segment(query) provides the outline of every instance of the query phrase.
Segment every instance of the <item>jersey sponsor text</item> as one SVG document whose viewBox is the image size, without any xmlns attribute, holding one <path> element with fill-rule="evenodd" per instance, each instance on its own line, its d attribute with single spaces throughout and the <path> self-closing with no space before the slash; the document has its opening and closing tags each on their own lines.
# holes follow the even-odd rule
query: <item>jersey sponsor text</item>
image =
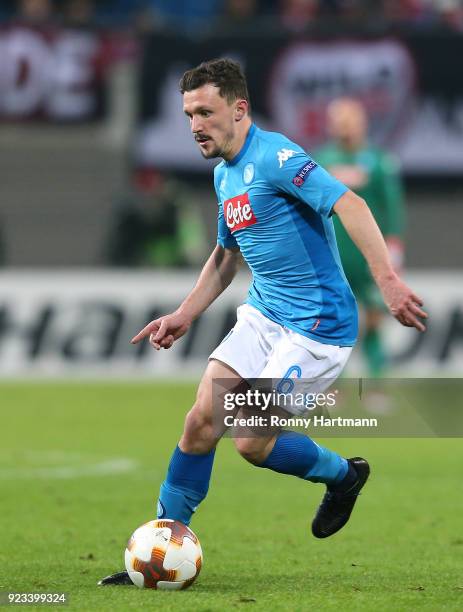
<svg viewBox="0 0 463 612">
<path fill-rule="evenodd" d="M 226 223 L 231 232 L 231 233 L 254 224 L 258 221 L 252 210 L 247 193 L 234 197 L 224 202 L 224 210 Z"/>
</svg>

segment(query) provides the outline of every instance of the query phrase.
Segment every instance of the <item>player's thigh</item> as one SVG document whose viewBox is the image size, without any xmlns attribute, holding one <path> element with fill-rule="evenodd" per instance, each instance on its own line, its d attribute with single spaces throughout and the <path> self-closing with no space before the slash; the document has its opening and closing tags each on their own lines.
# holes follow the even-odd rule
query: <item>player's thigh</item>
<svg viewBox="0 0 463 612">
<path fill-rule="evenodd" d="M 226 427 L 222 427 L 219 419 L 214 419 L 214 409 L 217 409 L 218 394 L 219 390 L 217 386 L 223 384 L 232 389 L 239 388 L 243 383 L 241 377 L 229 366 L 215 359 L 211 359 L 208 364 L 198 387 L 195 402 L 186 416 L 182 438 L 180 444 L 181 449 L 187 452 L 206 452 L 212 449 L 223 434 Z"/>
<path fill-rule="evenodd" d="M 237 310 L 237 321 L 234 327 L 219 345 L 211 354 L 210 359 L 218 359 L 240 374 L 243 379 L 250 380 L 257 378 L 267 362 L 273 350 L 274 345 L 280 333 L 280 326 L 266 318 L 261 312 L 248 304 L 243 304 Z"/>
<path fill-rule="evenodd" d="M 247 390 L 248 386 L 245 380 L 256 378 L 265 365 L 272 350 L 272 339 L 279 334 L 279 326 L 265 318 L 259 311 L 247 304 L 238 307 L 236 325 L 209 357 L 209 363 L 199 386 L 195 403 L 186 418 L 184 432 L 181 442 L 181 450 L 194 449 L 190 452 L 206 452 L 206 448 L 213 447 L 223 434 L 227 427 L 224 421 L 223 406 L 219 406 L 220 400 L 226 392 L 238 392 Z M 226 414 L 232 416 L 231 411 Z"/>
<path fill-rule="evenodd" d="M 329 388 L 342 372 L 352 351 L 352 347 L 343 347 L 321 343 L 289 330 L 285 330 L 272 355 L 259 378 L 271 381 L 272 386 L 277 392 L 289 395 L 287 404 L 279 402 L 280 407 L 293 414 L 304 414 L 308 408 L 302 400 L 302 396 L 322 393 Z"/>
</svg>

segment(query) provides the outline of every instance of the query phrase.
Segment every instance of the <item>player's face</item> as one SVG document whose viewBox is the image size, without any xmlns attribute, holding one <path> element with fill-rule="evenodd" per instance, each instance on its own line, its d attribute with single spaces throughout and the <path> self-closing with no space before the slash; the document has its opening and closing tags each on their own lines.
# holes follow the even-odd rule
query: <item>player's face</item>
<svg viewBox="0 0 463 612">
<path fill-rule="evenodd" d="M 328 108 L 327 117 L 327 125 L 329 134 L 343 145 L 349 148 L 354 148 L 363 144 L 366 136 L 367 124 L 366 114 L 361 104 L 354 100 L 346 99 L 341 99 L 332 102 Z"/>
<path fill-rule="evenodd" d="M 227 157 L 232 148 L 235 135 L 235 111 L 236 103 L 229 104 L 227 100 L 220 96 L 218 87 L 210 84 L 206 84 L 200 88 L 183 93 L 183 110 L 190 120 L 190 128 L 204 158 Z"/>
</svg>

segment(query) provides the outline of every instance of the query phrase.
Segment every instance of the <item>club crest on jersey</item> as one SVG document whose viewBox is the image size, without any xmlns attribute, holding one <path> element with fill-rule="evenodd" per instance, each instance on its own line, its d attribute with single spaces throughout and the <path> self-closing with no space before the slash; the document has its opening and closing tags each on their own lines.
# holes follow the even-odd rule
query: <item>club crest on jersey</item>
<svg viewBox="0 0 463 612">
<path fill-rule="evenodd" d="M 224 202 L 224 216 L 228 227 L 231 233 L 257 223 L 257 219 L 252 210 L 248 195 L 247 193 L 234 197 Z"/>
<path fill-rule="evenodd" d="M 255 170 L 254 168 L 254 164 L 251 162 L 245 165 L 243 172 L 243 182 L 247 185 L 249 185 L 252 181 L 254 177 Z"/>
<path fill-rule="evenodd" d="M 318 166 L 313 160 L 311 160 L 303 165 L 298 172 L 292 180 L 293 184 L 299 187 L 301 187 L 310 173 Z"/>
</svg>

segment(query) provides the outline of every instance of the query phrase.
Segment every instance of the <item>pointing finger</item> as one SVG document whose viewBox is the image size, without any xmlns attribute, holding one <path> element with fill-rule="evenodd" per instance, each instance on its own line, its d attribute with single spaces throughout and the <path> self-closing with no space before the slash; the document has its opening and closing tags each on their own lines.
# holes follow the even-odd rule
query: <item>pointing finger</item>
<svg viewBox="0 0 463 612">
<path fill-rule="evenodd" d="M 166 319 L 162 319 L 159 328 L 155 334 L 154 337 L 154 342 L 158 342 L 163 339 L 167 331 L 168 326 L 167 323 Z"/>
<path fill-rule="evenodd" d="M 157 331 L 157 330 L 159 326 L 159 320 L 156 320 L 151 322 L 147 325 L 135 336 L 134 336 L 130 342 L 133 344 L 135 344 L 139 342 L 153 332 Z"/>
<path fill-rule="evenodd" d="M 159 343 L 155 341 L 155 334 L 154 332 L 150 334 L 149 338 L 149 342 L 151 346 L 157 350 L 160 350 L 161 347 Z"/>
</svg>

